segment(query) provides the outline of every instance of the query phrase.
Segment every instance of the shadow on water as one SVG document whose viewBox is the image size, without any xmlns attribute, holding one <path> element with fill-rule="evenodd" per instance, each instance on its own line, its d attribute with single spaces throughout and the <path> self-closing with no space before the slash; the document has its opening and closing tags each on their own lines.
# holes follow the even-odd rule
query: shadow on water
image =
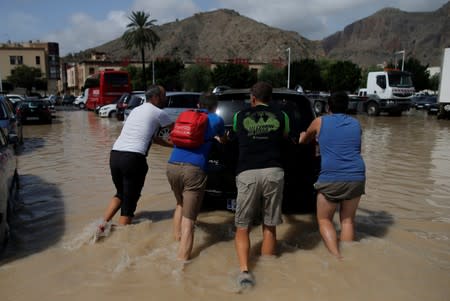
<svg viewBox="0 0 450 301">
<path fill-rule="evenodd" d="M 137 221 L 145 219 L 154 222 L 158 222 L 164 220 L 171 219 L 173 215 L 174 210 L 172 208 L 171 210 L 155 211 L 141 211 L 136 213 L 133 220 Z"/>
<path fill-rule="evenodd" d="M 46 144 L 46 142 L 45 138 L 37 137 L 30 138 L 24 137 L 24 143 L 17 148 L 17 153 L 19 156 L 31 153 L 36 150 L 39 149 L 44 148 Z"/>
<path fill-rule="evenodd" d="M 206 238 L 202 239 L 202 243 L 195 245 L 195 243 L 191 254 L 193 258 L 199 256 L 202 251 L 220 242 L 224 242 L 229 241 L 234 239 L 234 216 L 232 216 L 219 223 L 210 223 L 202 221 L 197 221 L 196 226 L 197 227 L 206 234 Z"/>
<path fill-rule="evenodd" d="M 10 220 L 11 236 L 7 246 L 0 258 L 0 263 L 7 263 L 42 251 L 54 245 L 59 242 L 65 231 L 65 208 L 60 189 L 54 184 L 46 182 L 40 177 L 33 175 L 20 175 L 20 186 L 18 199 L 15 203 Z"/>
<path fill-rule="evenodd" d="M 388 232 L 389 228 L 395 223 L 394 216 L 388 212 L 383 210 L 379 211 L 375 211 L 367 209 L 358 208 L 358 211 L 355 219 L 356 227 L 356 240 L 360 240 L 365 238 L 374 237 L 381 238 L 385 236 Z"/>
</svg>

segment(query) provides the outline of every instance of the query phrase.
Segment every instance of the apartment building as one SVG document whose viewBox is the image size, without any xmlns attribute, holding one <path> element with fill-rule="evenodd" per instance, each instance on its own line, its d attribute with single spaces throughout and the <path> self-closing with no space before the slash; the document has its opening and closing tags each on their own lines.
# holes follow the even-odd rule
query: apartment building
<svg viewBox="0 0 450 301">
<path fill-rule="evenodd" d="M 60 80 L 60 69 L 59 44 L 52 42 L 45 42 L 35 41 L 37 42 L 30 41 L 26 43 L 17 43 L 8 41 L 8 43 L 0 43 L 0 79 L 4 82 L 13 73 L 15 68 L 21 65 L 25 65 L 29 67 L 34 67 L 40 69 L 43 77 L 47 80 L 47 91 L 36 91 L 45 94 L 56 94 L 58 91 L 58 80 Z"/>
</svg>

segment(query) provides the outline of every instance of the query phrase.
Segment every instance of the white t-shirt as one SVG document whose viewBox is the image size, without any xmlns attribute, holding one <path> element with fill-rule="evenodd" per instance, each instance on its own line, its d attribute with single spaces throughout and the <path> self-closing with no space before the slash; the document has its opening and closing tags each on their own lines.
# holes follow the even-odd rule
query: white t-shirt
<svg viewBox="0 0 450 301">
<path fill-rule="evenodd" d="M 150 103 L 146 102 L 132 110 L 125 123 L 119 136 L 113 146 L 112 150 L 134 152 L 146 155 L 155 132 L 161 127 L 169 126 L 172 122 L 166 112 Z"/>
</svg>

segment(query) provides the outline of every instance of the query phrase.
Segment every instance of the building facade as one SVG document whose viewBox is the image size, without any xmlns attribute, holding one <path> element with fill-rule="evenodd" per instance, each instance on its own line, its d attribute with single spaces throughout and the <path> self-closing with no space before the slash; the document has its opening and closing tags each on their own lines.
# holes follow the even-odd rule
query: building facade
<svg viewBox="0 0 450 301">
<path fill-rule="evenodd" d="M 56 94 L 58 91 L 58 82 L 60 79 L 60 68 L 59 43 L 47 42 L 46 43 L 29 41 L 28 43 L 14 43 L 10 42 L 0 44 L 0 78 L 2 82 L 6 82 L 8 77 L 13 73 L 16 67 L 23 65 L 40 69 L 42 74 L 42 79 L 46 79 L 47 83 L 47 89 L 44 91 L 35 91 L 44 94 Z"/>
</svg>

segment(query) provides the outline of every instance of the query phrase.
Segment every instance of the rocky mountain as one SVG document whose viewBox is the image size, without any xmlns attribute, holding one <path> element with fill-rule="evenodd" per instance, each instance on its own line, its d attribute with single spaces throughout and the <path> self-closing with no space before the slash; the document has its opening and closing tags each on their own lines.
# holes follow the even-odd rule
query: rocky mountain
<svg viewBox="0 0 450 301">
<path fill-rule="evenodd" d="M 344 29 L 320 41 L 311 41 L 292 31 L 286 31 L 268 26 L 241 15 L 235 11 L 224 9 L 196 14 L 188 18 L 158 26 L 154 29 L 161 39 L 154 52 L 146 51 L 147 60 L 153 55 L 157 57 L 177 57 L 186 62 L 206 59 L 215 62 L 224 62 L 234 59 L 246 59 L 254 63 L 268 63 L 278 61 L 287 62 L 287 48 L 291 48 L 291 61 L 306 58 L 327 58 L 352 61 L 362 66 L 372 65 L 391 60 L 395 51 L 405 50 L 407 57 L 413 56 L 424 64 L 439 65 L 443 48 L 450 46 L 450 1 L 436 12 L 411 13 L 391 8 L 384 9 L 371 16 L 348 25 Z M 138 51 L 125 49 L 120 37 L 115 40 L 94 48 L 81 52 L 75 56 L 79 59 L 87 58 L 92 51 L 104 52 L 112 59 L 140 59 Z"/>
<path fill-rule="evenodd" d="M 251 62 L 257 63 L 261 62 L 266 63 L 275 60 L 287 60 L 287 47 L 291 48 L 291 60 L 295 59 L 295 52 L 303 57 L 318 58 L 324 55 L 320 42 L 309 40 L 292 31 L 286 31 L 268 26 L 243 16 L 232 10 L 221 9 L 215 11 L 195 14 L 191 17 L 155 27 L 155 32 L 161 37 L 154 52 L 155 57 L 177 57 L 184 61 L 194 61 L 198 59 L 210 59 L 214 62 L 225 62 L 230 59 L 247 59 Z M 140 59 L 139 54 L 136 50 L 130 52 L 124 48 L 122 40 L 119 38 L 90 50 L 94 50 L 107 53 L 109 57 L 118 58 L 129 57 L 133 59 Z M 152 55 L 151 51 L 147 51 L 148 59 Z"/>
<path fill-rule="evenodd" d="M 326 57 L 334 59 L 350 60 L 364 66 L 377 64 L 392 60 L 394 52 L 404 50 L 406 57 L 416 57 L 423 65 L 438 66 L 442 58 L 443 48 L 450 47 L 450 1 L 441 8 L 433 12 L 427 12 L 411 13 L 392 8 L 383 9 L 373 15 L 346 26 L 343 31 L 338 32 L 322 40 L 322 44 Z"/>
</svg>

